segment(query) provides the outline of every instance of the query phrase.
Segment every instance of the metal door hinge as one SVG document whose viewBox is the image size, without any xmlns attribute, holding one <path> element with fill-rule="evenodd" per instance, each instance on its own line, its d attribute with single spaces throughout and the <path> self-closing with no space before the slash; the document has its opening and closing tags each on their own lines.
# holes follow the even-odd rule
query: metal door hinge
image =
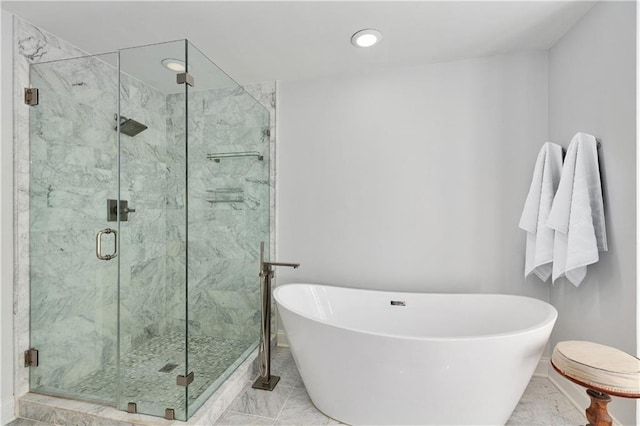
<svg viewBox="0 0 640 426">
<path fill-rule="evenodd" d="M 39 101 L 39 90 L 36 88 L 25 88 L 24 91 L 24 101 L 26 105 L 33 106 L 38 105 Z"/>
<path fill-rule="evenodd" d="M 192 370 L 187 376 L 179 375 L 177 377 L 176 381 L 177 385 L 182 386 L 187 386 L 194 381 L 194 373 Z"/>
<path fill-rule="evenodd" d="M 192 87 L 194 86 L 194 78 L 190 74 L 185 72 L 186 73 L 181 73 L 177 74 L 177 84 L 183 84 L 185 83 Z"/>
<path fill-rule="evenodd" d="M 25 367 L 37 367 L 39 364 L 39 353 L 37 349 L 31 348 L 24 352 L 25 360 Z"/>
</svg>

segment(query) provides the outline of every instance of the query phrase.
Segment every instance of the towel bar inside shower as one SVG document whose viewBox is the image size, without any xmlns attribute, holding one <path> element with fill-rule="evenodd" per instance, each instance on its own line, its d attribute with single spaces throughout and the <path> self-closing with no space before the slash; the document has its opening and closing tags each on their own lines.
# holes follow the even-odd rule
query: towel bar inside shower
<svg viewBox="0 0 640 426">
<path fill-rule="evenodd" d="M 207 159 L 212 160 L 219 163 L 221 159 L 237 158 L 246 157 L 256 157 L 260 162 L 264 159 L 263 155 L 256 151 L 247 151 L 245 152 L 233 152 L 219 153 L 207 154 Z"/>
</svg>

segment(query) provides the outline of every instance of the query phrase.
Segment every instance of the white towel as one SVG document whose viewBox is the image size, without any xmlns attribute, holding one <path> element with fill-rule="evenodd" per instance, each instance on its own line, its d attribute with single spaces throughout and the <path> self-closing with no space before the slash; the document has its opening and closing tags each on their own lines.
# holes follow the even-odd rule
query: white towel
<svg viewBox="0 0 640 426">
<path fill-rule="evenodd" d="M 567 150 L 559 186 L 546 224 L 556 231 L 554 246 L 553 271 L 553 281 L 564 275 L 577 287 L 585 277 L 587 265 L 595 263 L 599 260 L 598 251 L 607 251 L 607 246 L 603 202 L 597 152 L 597 142 L 594 136 L 578 132 L 573 138 Z"/>
<path fill-rule="evenodd" d="M 530 188 L 520 220 L 519 227 L 527 232 L 525 266 L 525 278 L 533 272 L 543 281 L 547 281 L 552 273 L 553 249 L 555 231 L 545 225 L 551 208 L 553 199 L 559 184 L 562 168 L 562 146 L 549 142 L 545 142 L 538 155 Z"/>
</svg>

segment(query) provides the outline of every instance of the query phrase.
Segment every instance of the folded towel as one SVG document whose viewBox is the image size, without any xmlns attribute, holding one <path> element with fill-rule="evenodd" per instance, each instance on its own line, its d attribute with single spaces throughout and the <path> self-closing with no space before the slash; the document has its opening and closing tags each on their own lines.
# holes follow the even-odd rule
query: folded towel
<svg viewBox="0 0 640 426">
<path fill-rule="evenodd" d="M 573 138 L 567 150 L 559 186 L 546 224 L 556 231 L 554 245 L 553 270 L 553 281 L 564 275 L 577 287 L 586 276 L 586 266 L 599 260 L 598 251 L 606 251 L 607 247 L 603 201 L 597 153 L 597 142 L 594 136 L 578 132 Z"/>
<path fill-rule="evenodd" d="M 525 266 L 525 278 L 533 272 L 544 282 L 552 275 L 553 248 L 555 231 L 545 225 L 560 179 L 562 168 L 562 146 L 549 142 L 545 142 L 538 155 L 530 188 L 520 220 L 519 227 L 527 232 Z"/>
</svg>

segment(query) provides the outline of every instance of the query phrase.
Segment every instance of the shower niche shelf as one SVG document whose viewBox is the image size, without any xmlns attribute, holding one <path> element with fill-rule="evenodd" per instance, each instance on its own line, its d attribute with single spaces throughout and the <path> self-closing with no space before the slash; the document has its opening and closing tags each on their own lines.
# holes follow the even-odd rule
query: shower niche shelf
<svg viewBox="0 0 640 426">
<path fill-rule="evenodd" d="M 207 159 L 219 163 L 222 159 L 241 158 L 252 157 L 256 157 L 258 161 L 263 161 L 264 157 L 263 155 L 256 151 L 247 151 L 245 152 L 237 152 L 217 153 L 207 154 Z"/>
<path fill-rule="evenodd" d="M 220 188 L 222 189 L 208 190 L 207 189 L 207 193 L 212 197 L 206 200 L 211 204 L 224 203 L 239 203 L 244 202 L 244 190 L 241 188 Z"/>
</svg>

